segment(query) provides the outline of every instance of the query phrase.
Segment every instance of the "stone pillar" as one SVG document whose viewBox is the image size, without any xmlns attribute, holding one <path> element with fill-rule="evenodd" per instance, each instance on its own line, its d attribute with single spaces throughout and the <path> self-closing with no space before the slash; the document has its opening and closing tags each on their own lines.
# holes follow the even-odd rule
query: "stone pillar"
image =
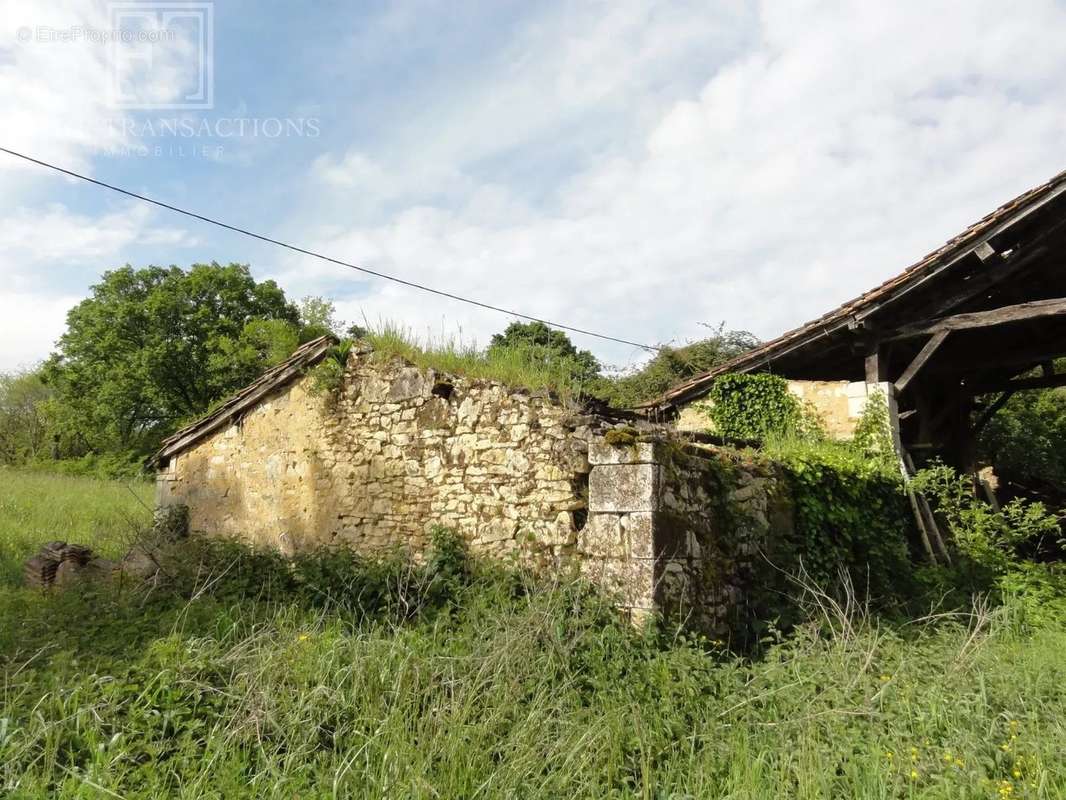
<svg viewBox="0 0 1066 800">
<path fill-rule="evenodd" d="M 644 620 L 656 607 L 655 596 L 657 577 L 655 522 L 662 492 L 662 468 L 657 454 L 658 442 L 640 442 L 618 446 L 609 445 L 601 439 L 590 443 L 589 458 L 590 463 L 588 521 L 579 533 L 577 545 L 583 575 L 618 597 L 621 606 L 636 623 Z"/>
</svg>

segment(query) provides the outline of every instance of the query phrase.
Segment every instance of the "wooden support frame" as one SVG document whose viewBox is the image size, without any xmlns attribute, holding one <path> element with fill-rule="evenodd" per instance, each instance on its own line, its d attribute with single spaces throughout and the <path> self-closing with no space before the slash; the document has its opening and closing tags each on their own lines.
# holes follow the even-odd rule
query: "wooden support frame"
<svg viewBox="0 0 1066 800">
<path fill-rule="evenodd" d="M 883 345 L 876 343 L 869 348 L 865 360 L 865 378 L 867 384 L 877 384 L 888 380 L 887 373 L 887 354 Z"/>
<path fill-rule="evenodd" d="M 950 335 L 950 331 L 940 331 L 932 336 L 895 382 L 896 393 L 902 393 L 934 354 Z"/>
<path fill-rule="evenodd" d="M 1066 372 L 1038 377 L 1018 379 L 995 383 L 977 383 L 964 387 L 970 395 L 987 394 L 1001 392 L 1012 392 L 1036 389 L 1056 388 L 1066 386 Z"/>
<path fill-rule="evenodd" d="M 992 418 L 1006 403 L 1016 392 L 1011 390 L 1009 391 L 1004 391 L 997 399 L 981 412 L 980 416 L 976 421 L 971 431 L 971 436 L 976 437 Z"/>
<path fill-rule="evenodd" d="M 1066 298 L 1054 298 L 1017 304 L 986 311 L 964 313 L 902 327 L 889 336 L 889 340 L 905 339 L 923 335 L 929 335 L 944 331 L 957 331 L 988 327 L 1034 319 L 1066 315 Z"/>
</svg>

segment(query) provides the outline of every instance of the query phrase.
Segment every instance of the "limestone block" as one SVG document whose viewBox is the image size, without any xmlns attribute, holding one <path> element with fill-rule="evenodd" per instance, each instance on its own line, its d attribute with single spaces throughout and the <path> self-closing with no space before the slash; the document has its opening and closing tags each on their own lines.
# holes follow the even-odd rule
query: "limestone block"
<svg viewBox="0 0 1066 800">
<path fill-rule="evenodd" d="M 514 538 L 517 532 L 517 521 L 498 518 L 486 522 L 480 525 L 473 540 L 473 544 L 488 544 Z"/>
<path fill-rule="evenodd" d="M 592 514 L 588 519 L 585 526 L 577 535 L 578 552 L 583 555 L 600 558 L 623 558 L 627 555 L 620 516 L 612 514 Z"/>
<path fill-rule="evenodd" d="M 591 470 L 589 484 L 589 510 L 594 513 L 598 512 L 617 513 L 636 511 L 653 511 L 657 509 L 660 478 L 660 468 L 653 464 L 614 464 L 596 466 Z"/>
<path fill-rule="evenodd" d="M 625 605 L 632 606 L 651 607 L 654 602 L 654 561 L 646 559 L 616 559 L 586 558 L 580 565 L 581 572 L 584 577 L 607 593 L 614 595 Z"/>
<path fill-rule="evenodd" d="M 652 512 L 632 512 L 621 517 L 621 527 L 624 535 L 627 552 L 629 556 L 637 558 L 652 558 L 656 555 L 655 551 L 654 530 L 654 516 Z"/>
</svg>

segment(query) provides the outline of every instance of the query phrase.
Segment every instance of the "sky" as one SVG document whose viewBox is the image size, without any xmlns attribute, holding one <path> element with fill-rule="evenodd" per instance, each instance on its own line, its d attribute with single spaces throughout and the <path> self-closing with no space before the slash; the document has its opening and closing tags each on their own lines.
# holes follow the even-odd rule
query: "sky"
<svg viewBox="0 0 1066 800">
<path fill-rule="evenodd" d="M 1066 0 L 919 2 L 551 1 L 278 2 L 231 0 L 191 3 L 0 0 L 0 145 L 176 205 L 354 263 L 517 311 L 646 344 L 684 344 L 722 324 L 770 339 L 894 275 L 1000 204 L 1066 168 Z M 402 324 L 415 336 L 483 343 L 512 320 L 238 236 L 0 155 L 0 371 L 26 367 L 47 356 L 64 329 L 65 316 L 107 269 L 130 265 L 246 262 L 257 279 L 275 279 L 290 297 L 326 296 L 349 322 Z M 635 366 L 648 357 L 642 349 L 575 335 L 573 341 L 615 367 Z"/>
</svg>

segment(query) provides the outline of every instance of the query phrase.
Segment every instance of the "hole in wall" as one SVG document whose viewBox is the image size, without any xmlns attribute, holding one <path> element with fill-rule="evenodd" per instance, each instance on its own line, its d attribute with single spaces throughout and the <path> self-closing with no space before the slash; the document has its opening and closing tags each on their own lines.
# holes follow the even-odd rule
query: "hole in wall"
<svg viewBox="0 0 1066 800">
<path fill-rule="evenodd" d="M 454 391 L 454 385 L 445 381 L 438 381 L 433 386 L 431 391 L 432 395 L 439 397 L 447 401 L 451 399 Z"/>
<path fill-rule="evenodd" d="M 571 518 L 574 531 L 578 532 L 582 531 L 588 521 L 589 489 L 590 476 L 588 472 L 583 472 L 575 475 L 570 482 L 574 495 L 582 501 L 583 506 L 571 511 Z"/>
<path fill-rule="evenodd" d="M 588 508 L 583 508 L 571 511 L 572 523 L 573 527 L 576 532 L 582 531 L 587 523 L 588 519 Z"/>
</svg>

